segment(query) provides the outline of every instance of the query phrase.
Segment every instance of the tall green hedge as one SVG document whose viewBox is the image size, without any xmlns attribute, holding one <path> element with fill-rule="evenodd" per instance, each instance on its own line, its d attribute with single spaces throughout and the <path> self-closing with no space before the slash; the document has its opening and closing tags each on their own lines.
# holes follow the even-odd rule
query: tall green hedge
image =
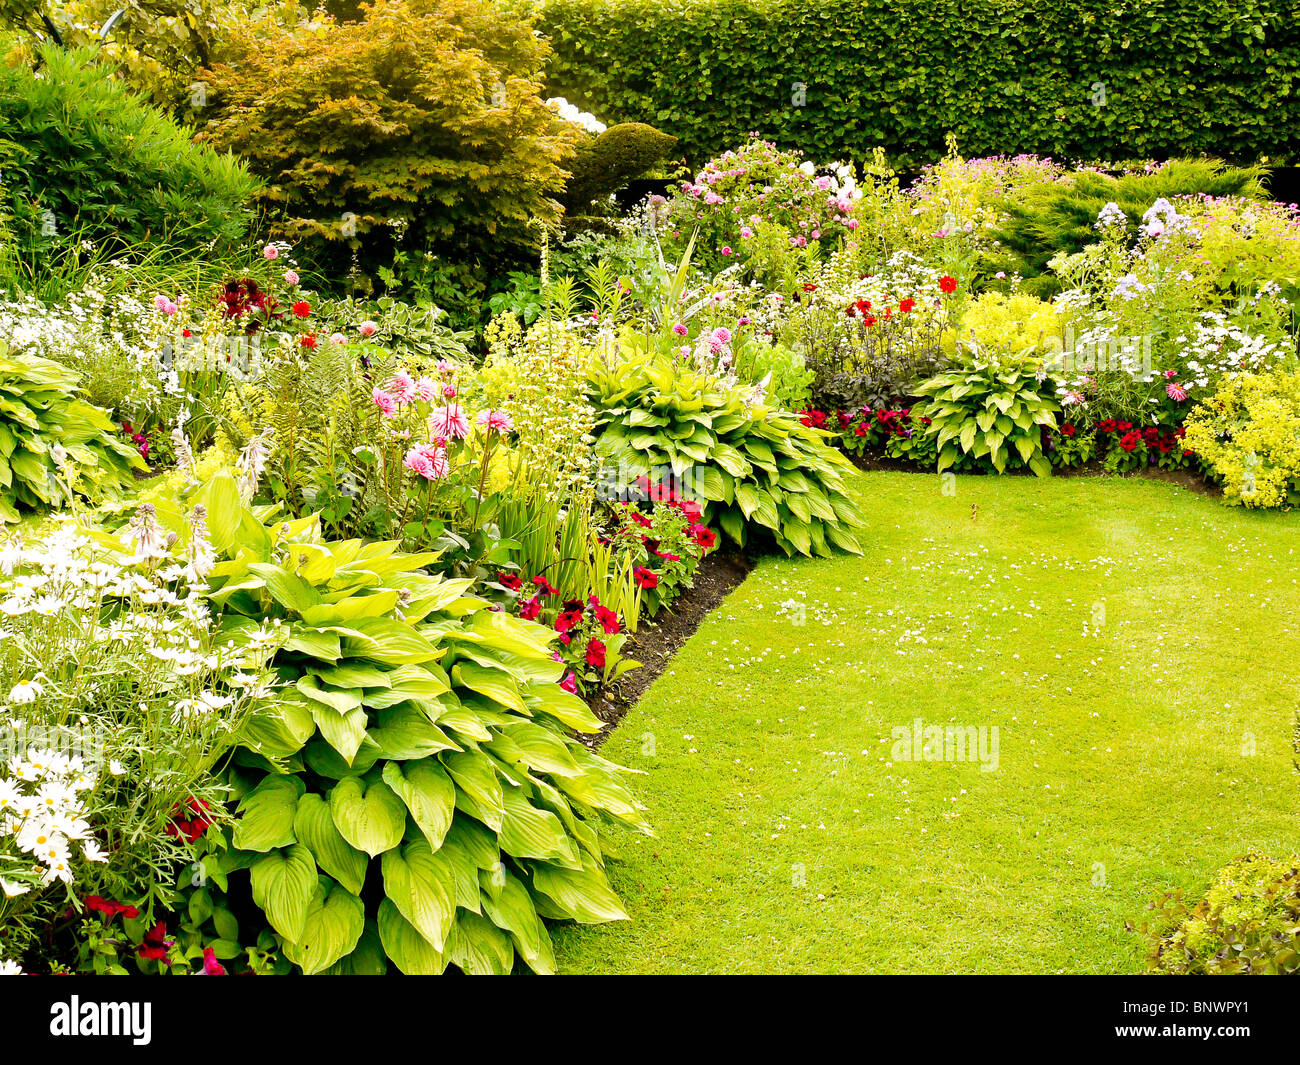
<svg viewBox="0 0 1300 1065">
<path fill-rule="evenodd" d="M 903 167 L 926 163 L 943 155 L 945 134 L 953 132 L 966 155 L 1032 152 L 1065 159 L 1121 159 L 1209 153 L 1237 160 L 1295 159 L 1300 138 L 1300 4 L 1293 0 L 545 0 L 543 27 L 554 43 L 547 87 L 607 121 L 644 121 L 680 138 L 681 150 L 696 163 L 758 132 L 821 160 L 865 157 L 879 144 Z"/>
</svg>

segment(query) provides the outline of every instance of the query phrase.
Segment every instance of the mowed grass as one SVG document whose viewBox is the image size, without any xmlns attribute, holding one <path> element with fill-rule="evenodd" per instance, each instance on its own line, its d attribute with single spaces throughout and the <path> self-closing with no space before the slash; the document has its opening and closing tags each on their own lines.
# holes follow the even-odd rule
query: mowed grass
<svg viewBox="0 0 1300 1065">
<path fill-rule="evenodd" d="M 870 521 L 863 559 L 768 560 L 711 616 L 610 739 L 605 754 L 647 774 L 634 779 L 658 834 L 653 840 L 624 836 L 612 876 L 631 921 L 557 930 L 561 972 L 940 972 L 1141 972 L 1145 941 L 1123 927 L 1143 920 L 1151 898 L 1176 887 L 1198 899 L 1217 867 L 1251 847 L 1283 857 L 1300 849 L 1300 778 L 1291 767 L 1300 655 L 1300 515 L 1244 512 L 1159 482 L 1116 479 L 959 478 L 956 496 L 944 496 L 935 477 L 877 472 L 854 480 Z M 983 772 L 978 761 L 896 761 L 891 729 L 925 724 L 998 727 L 998 768 Z"/>
</svg>

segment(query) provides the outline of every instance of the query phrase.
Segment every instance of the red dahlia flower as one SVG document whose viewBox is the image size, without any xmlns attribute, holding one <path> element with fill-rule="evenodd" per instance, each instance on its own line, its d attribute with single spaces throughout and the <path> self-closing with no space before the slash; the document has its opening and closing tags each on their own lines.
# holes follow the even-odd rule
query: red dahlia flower
<svg viewBox="0 0 1300 1065">
<path fill-rule="evenodd" d="M 944 275 L 939 280 L 939 286 L 942 292 L 949 294 L 955 292 L 958 284 L 956 279 L 948 275 Z"/>
</svg>

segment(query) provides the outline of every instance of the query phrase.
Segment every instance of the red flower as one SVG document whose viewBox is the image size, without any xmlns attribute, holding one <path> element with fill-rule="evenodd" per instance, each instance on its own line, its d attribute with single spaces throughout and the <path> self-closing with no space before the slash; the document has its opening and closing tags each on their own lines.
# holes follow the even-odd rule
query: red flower
<svg viewBox="0 0 1300 1065">
<path fill-rule="evenodd" d="M 555 630 L 560 633 L 566 633 L 582 624 L 583 619 L 583 615 L 581 611 L 563 611 L 557 617 L 554 626 Z"/>
<path fill-rule="evenodd" d="M 529 599 L 525 600 L 520 603 L 520 617 L 527 620 L 534 620 L 540 615 L 541 605 L 539 597 L 535 595 Z"/>
<path fill-rule="evenodd" d="M 620 627 L 617 612 L 596 603 L 593 604 L 595 616 L 602 626 L 606 634 L 616 634 L 620 631 Z"/>
<path fill-rule="evenodd" d="M 111 920 L 120 914 L 132 920 L 139 916 L 139 911 L 135 906 L 104 899 L 99 896 L 88 896 L 85 901 L 87 911 L 103 913 Z"/>
<path fill-rule="evenodd" d="M 227 975 L 227 971 L 217 959 L 213 948 L 209 947 L 203 950 L 204 970 L 203 975 Z"/>
<path fill-rule="evenodd" d="M 802 285 L 802 291 L 807 292 L 813 292 L 817 290 L 818 286 L 813 283 L 809 282 Z"/>
<path fill-rule="evenodd" d="M 168 948 L 174 941 L 166 939 L 166 930 L 165 923 L 160 920 L 145 934 L 143 942 L 137 952 L 140 958 L 157 960 L 167 964 L 168 958 Z"/>
<path fill-rule="evenodd" d="M 542 594 L 558 596 L 560 594 L 559 590 L 552 586 L 544 576 L 540 575 L 534 577 L 531 582 L 539 589 Z"/>
<path fill-rule="evenodd" d="M 957 285 L 956 279 L 948 275 L 944 275 L 939 280 L 939 286 L 942 292 L 949 294 L 955 292 Z"/>
<path fill-rule="evenodd" d="M 502 572 L 498 572 L 497 577 L 498 582 L 507 589 L 513 591 L 520 591 L 524 583 L 518 576 L 511 574 Z"/>
<path fill-rule="evenodd" d="M 310 304 L 306 301 L 298 301 L 293 303 L 291 309 L 293 314 L 299 318 L 306 318 L 310 316 L 311 312 Z"/>
<path fill-rule="evenodd" d="M 807 427 L 825 428 L 827 420 L 827 416 L 825 412 L 813 409 L 807 409 L 800 412 L 800 419 L 802 424 Z"/>
<path fill-rule="evenodd" d="M 671 553 L 661 551 L 656 549 L 651 552 L 656 556 L 668 562 L 675 562 L 681 560 L 681 556 Z"/>
<path fill-rule="evenodd" d="M 899 306 L 900 312 L 905 313 L 911 312 L 915 306 L 915 301 L 911 298 L 905 298 L 900 301 Z"/>
<path fill-rule="evenodd" d="M 1076 434 L 1076 427 L 1068 424 L 1061 427 L 1060 430 L 1061 435 L 1071 438 Z"/>
<path fill-rule="evenodd" d="M 1116 431 L 1118 424 L 1114 419 L 1105 419 L 1099 423 L 1098 428 L 1100 432 L 1109 434 Z"/>
<path fill-rule="evenodd" d="M 638 587 L 645 589 L 652 589 L 658 586 L 659 580 L 659 576 L 652 571 L 644 567 L 636 566 L 633 571 L 634 580 Z"/>
<path fill-rule="evenodd" d="M 311 350 L 315 350 L 318 346 L 318 341 L 316 335 L 312 333 L 303 336 L 300 340 L 301 347 Z"/>
<path fill-rule="evenodd" d="M 191 797 L 184 806 L 178 806 L 173 810 L 171 820 L 166 827 L 167 833 L 175 838 L 184 838 L 188 843 L 193 843 L 203 836 L 213 822 L 204 812 L 211 809 L 207 803 Z M 183 816 L 187 811 L 195 815 L 189 819 Z"/>
<path fill-rule="evenodd" d="M 576 693 L 577 684 L 576 683 L 576 676 L 571 669 L 565 678 L 561 682 L 561 687 L 565 690 L 571 693 Z"/>
<path fill-rule="evenodd" d="M 692 522 L 697 521 L 702 515 L 702 505 L 693 500 L 684 500 L 676 505 L 686 520 Z"/>
<path fill-rule="evenodd" d="M 594 638 L 589 641 L 585 657 L 587 664 L 595 668 L 604 668 L 606 664 L 606 648 L 604 644 L 601 640 Z"/>
<path fill-rule="evenodd" d="M 694 542 L 706 551 L 711 550 L 717 543 L 717 533 L 703 524 L 694 524 L 689 528 L 688 532 Z"/>
</svg>

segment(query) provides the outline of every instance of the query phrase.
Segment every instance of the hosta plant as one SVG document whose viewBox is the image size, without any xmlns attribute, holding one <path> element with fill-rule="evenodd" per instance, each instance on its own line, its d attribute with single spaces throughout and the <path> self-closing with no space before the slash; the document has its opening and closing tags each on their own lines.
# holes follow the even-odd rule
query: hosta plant
<svg viewBox="0 0 1300 1065">
<path fill-rule="evenodd" d="M 138 452 L 120 436 L 106 413 L 76 397 L 77 375 L 60 364 L 25 353 L 11 352 L 0 342 L 0 524 L 19 521 L 18 506 L 33 508 L 57 507 L 71 502 L 74 493 L 101 496 L 133 482 L 132 469 L 147 469 Z"/>
<path fill-rule="evenodd" d="M 833 549 L 861 553 L 853 531 L 865 523 L 841 478 L 852 465 L 827 443 L 828 433 L 802 424 L 799 415 L 766 407 L 753 389 L 679 365 L 661 356 L 636 356 L 613 364 L 593 363 L 590 396 L 598 411 L 597 452 L 603 464 L 628 480 L 639 475 L 670 476 L 704 504 L 703 522 L 720 527 L 730 538 L 743 546 L 755 527 L 767 529 L 785 553 L 829 555 Z"/>
<path fill-rule="evenodd" d="M 239 801 L 237 821 L 203 861 L 213 883 L 228 895 L 249 890 L 291 962 L 305 973 L 383 972 L 389 960 L 404 974 L 434 974 L 454 966 L 467 973 L 508 973 L 518 958 L 538 973 L 555 969 L 545 917 L 593 923 L 626 918 L 605 877 L 600 822 L 619 822 L 648 831 L 640 807 L 621 781 L 621 770 L 575 741 L 570 731 L 596 732 L 601 726 L 582 701 L 558 685 L 565 667 L 552 656 L 553 632 L 495 609 L 474 593 L 473 581 L 425 573 L 435 554 L 399 555 L 396 543 L 324 542 L 313 516 L 268 527 L 241 502 L 235 480 L 220 473 L 198 491 L 211 517 L 211 542 L 226 557 L 212 569 L 211 602 L 221 628 L 235 642 L 275 620 L 289 632 L 273 663 L 286 690 L 276 714 L 254 718 L 229 773 Z"/>
<path fill-rule="evenodd" d="M 1060 407 L 1052 397 L 1056 386 L 1042 373 L 1041 362 L 1028 353 L 1006 359 L 973 349 L 957 367 L 925 381 L 915 391 L 930 402 L 916 407 L 915 412 L 930 419 L 928 434 L 936 438 L 939 472 L 956 465 L 963 456 L 987 461 L 998 473 L 1025 465 L 1039 476 L 1050 476 L 1051 465 L 1042 448 L 1042 426 L 1054 426 Z"/>
</svg>

